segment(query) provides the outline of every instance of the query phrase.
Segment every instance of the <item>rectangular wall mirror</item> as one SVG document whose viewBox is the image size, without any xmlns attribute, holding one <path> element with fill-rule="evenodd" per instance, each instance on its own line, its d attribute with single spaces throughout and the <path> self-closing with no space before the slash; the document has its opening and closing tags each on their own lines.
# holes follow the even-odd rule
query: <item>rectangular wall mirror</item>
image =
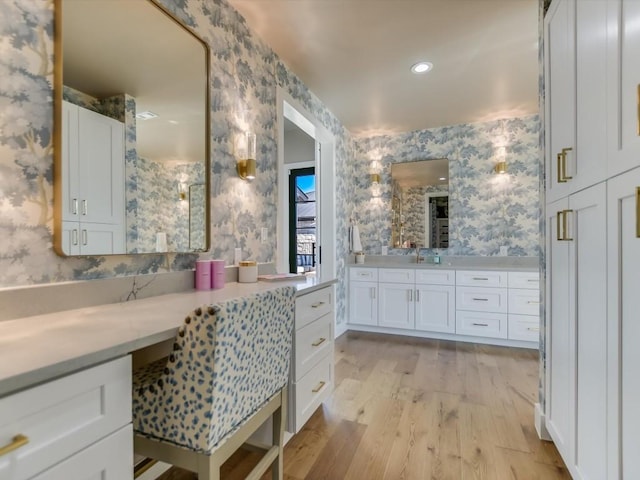
<svg viewBox="0 0 640 480">
<path fill-rule="evenodd" d="M 206 251 L 209 247 L 209 47 L 170 14 L 150 0 L 56 0 L 56 62 L 54 74 L 56 152 L 54 177 L 55 247 L 60 255 L 92 255 Z"/>
<path fill-rule="evenodd" d="M 391 248 L 448 248 L 449 240 L 449 208 L 448 204 L 449 194 L 449 159 L 431 159 L 411 162 L 396 163 L 391 165 L 392 188 L 391 217 L 392 234 L 391 243 Z"/>
</svg>

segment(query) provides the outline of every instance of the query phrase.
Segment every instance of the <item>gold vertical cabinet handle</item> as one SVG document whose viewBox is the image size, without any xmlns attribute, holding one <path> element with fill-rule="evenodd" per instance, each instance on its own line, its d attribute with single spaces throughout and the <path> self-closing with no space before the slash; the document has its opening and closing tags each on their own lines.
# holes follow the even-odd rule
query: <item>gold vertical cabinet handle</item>
<svg viewBox="0 0 640 480">
<path fill-rule="evenodd" d="M 313 390 L 312 388 L 312 393 L 316 393 L 320 391 L 325 385 L 326 383 L 323 381 L 321 381 Z"/>
<path fill-rule="evenodd" d="M 563 156 L 560 152 L 557 155 L 557 182 L 560 183 L 565 183 L 568 181 L 567 180 L 563 178 L 563 173 L 562 175 L 563 170 L 562 168 L 563 160 Z"/>
<path fill-rule="evenodd" d="M 72 201 L 72 214 L 77 215 L 78 213 L 78 201 L 75 197 Z"/>
<path fill-rule="evenodd" d="M 569 237 L 568 236 L 568 219 L 567 214 L 569 213 L 573 213 L 573 209 L 567 209 L 562 211 L 563 213 L 563 235 L 562 240 L 565 241 L 573 241 L 573 238 Z"/>
<path fill-rule="evenodd" d="M 315 342 L 312 343 L 312 346 L 315 347 L 319 346 L 320 345 L 326 341 L 326 338 L 321 337 L 320 339 Z"/>
<path fill-rule="evenodd" d="M 88 204 L 87 200 L 84 200 L 82 201 L 83 205 L 83 215 L 87 215 L 88 213 Z"/>
<path fill-rule="evenodd" d="M 72 232 L 72 244 L 75 245 L 73 246 L 78 245 L 78 231 L 77 229 L 73 229 Z"/>
<path fill-rule="evenodd" d="M 636 187 L 636 237 L 640 239 L 640 187 Z"/>
<path fill-rule="evenodd" d="M 566 172 L 567 164 L 566 166 L 567 160 L 567 153 L 572 151 L 572 148 L 563 148 L 561 152 L 562 158 L 562 177 L 565 182 L 573 178 L 572 176 L 568 176 Z"/>
<path fill-rule="evenodd" d="M 13 437 L 10 443 L 0 448 L 0 457 L 5 455 L 29 443 L 29 440 L 27 436 L 19 434 Z"/>
<path fill-rule="evenodd" d="M 556 239 L 559 241 L 573 241 L 573 238 L 567 236 L 568 226 L 568 222 L 567 213 L 573 213 L 573 210 L 569 209 L 565 209 L 557 212 L 557 226 Z"/>
<path fill-rule="evenodd" d="M 86 229 L 83 229 L 82 232 L 82 245 L 85 245 L 85 247 L 88 243 L 88 234 Z"/>
</svg>

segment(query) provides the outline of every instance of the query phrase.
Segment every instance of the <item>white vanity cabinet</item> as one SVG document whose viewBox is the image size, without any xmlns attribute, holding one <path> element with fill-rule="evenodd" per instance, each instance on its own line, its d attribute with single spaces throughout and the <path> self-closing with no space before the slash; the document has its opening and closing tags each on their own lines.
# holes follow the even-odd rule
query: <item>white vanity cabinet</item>
<svg viewBox="0 0 640 480">
<path fill-rule="evenodd" d="M 349 298 L 349 319 L 350 323 L 366 325 L 378 325 L 378 268 L 363 268 L 350 268 Z"/>
<path fill-rule="evenodd" d="M 133 434 L 131 422 L 131 359 L 127 356 L 0 398 L 0 445 L 5 446 L 17 443 L 22 438 L 24 444 L 0 457 L 0 478 L 15 480 L 37 479 L 42 480 L 86 480 L 93 478 L 124 480 L 133 478 Z"/>
<path fill-rule="evenodd" d="M 328 398 L 333 389 L 334 364 L 333 359 L 334 348 L 335 298 L 333 285 L 297 297 L 295 308 L 295 325 L 290 387 L 289 430 L 296 433 L 301 429 L 321 403 Z"/>
<path fill-rule="evenodd" d="M 415 330 L 448 333 L 455 333 L 455 270 L 420 269 L 415 271 Z"/>
<path fill-rule="evenodd" d="M 440 267 L 426 268 L 422 265 L 402 268 L 353 266 L 349 268 L 350 329 L 440 338 L 454 340 L 473 341 L 536 348 L 539 340 L 539 274 L 533 271 L 481 270 L 458 270 Z M 377 318 L 369 313 L 376 311 Z"/>
<path fill-rule="evenodd" d="M 506 339 L 508 335 L 507 310 L 508 292 L 506 287 L 508 283 L 508 273 L 501 271 L 456 271 L 456 333 L 466 335 Z"/>
<path fill-rule="evenodd" d="M 416 296 L 414 291 L 415 285 L 415 271 L 412 269 L 380 269 L 378 273 L 379 283 L 379 301 L 378 305 L 379 311 L 378 325 L 384 327 L 408 329 L 413 329 L 415 320 L 415 302 Z"/>
<path fill-rule="evenodd" d="M 61 164 L 62 222 L 61 248 L 66 255 L 106 254 L 125 253 L 124 136 L 124 126 L 121 122 L 65 101 L 62 110 L 62 160 Z"/>
</svg>

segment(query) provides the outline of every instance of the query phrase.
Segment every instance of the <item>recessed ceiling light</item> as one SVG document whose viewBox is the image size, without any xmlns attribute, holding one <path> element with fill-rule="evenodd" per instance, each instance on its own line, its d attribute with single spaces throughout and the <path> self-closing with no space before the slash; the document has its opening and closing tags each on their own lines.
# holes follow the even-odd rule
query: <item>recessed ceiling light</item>
<svg viewBox="0 0 640 480">
<path fill-rule="evenodd" d="M 150 111 L 144 111 L 136 114 L 136 119 L 147 120 L 151 119 L 159 117 L 158 116 L 158 115 Z"/>
<path fill-rule="evenodd" d="M 422 61 L 422 62 L 415 63 L 415 64 L 411 66 L 411 71 L 416 74 L 418 74 L 425 73 L 429 71 L 433 68 L 433 64 L 429 62 Z"/>
</svg>

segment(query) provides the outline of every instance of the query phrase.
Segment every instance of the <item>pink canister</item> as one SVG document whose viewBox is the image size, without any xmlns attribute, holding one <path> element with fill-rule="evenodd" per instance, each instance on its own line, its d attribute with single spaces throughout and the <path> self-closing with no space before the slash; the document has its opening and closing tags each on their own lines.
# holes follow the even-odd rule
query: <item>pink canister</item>
<svg viewBox="0 0 640 480">
<path fill-rule="evenodd" d="M 211 288 L 216 289 L 223 288 L 225 285 L 225 260 L 211 260 Z"/>
<path fill-rule="evenodd" d="M 196 260 L 195 277 L 195 288 L 198 290 L 211 290 L 211 260 Z"/>
</svg>

